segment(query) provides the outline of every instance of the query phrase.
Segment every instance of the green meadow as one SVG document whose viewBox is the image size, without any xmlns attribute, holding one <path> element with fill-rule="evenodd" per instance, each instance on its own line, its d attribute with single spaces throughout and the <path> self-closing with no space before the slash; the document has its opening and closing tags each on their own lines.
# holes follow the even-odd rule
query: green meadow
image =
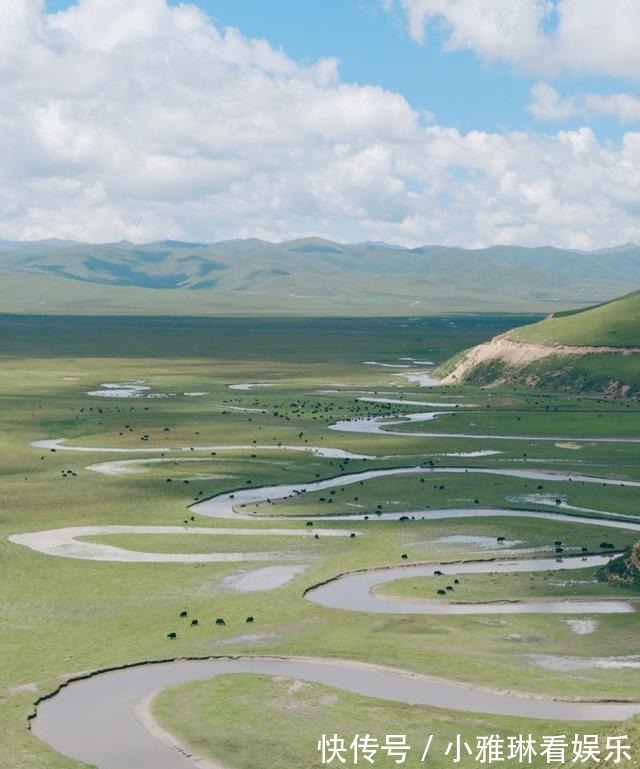
<svg viewBox="0 0 640 769">
<path fill-rule="evenodd" d="M 640 342 L 638 330 L 638 309 L 640 305 L 640 292 L 636 291 L 624 296 L 591 308 L 557 313 L 534 325 L 519 329 L 509 335 L 513 338 L 524 341 L 573 345 L 597 345 L 617 347 L 636 347 Z"/>
<path fill-rule="evenodd" d="M 406 735 L 407 752 L 404 765 L 416 767 L 427 764 L 460 766 L 469 769 L 477 766 L 477 737 L 499 734 L 506 744 L 509 737 L 516 738 L 522 734 L 522 723 L 513 718 L 501 718 L 401 704 L 391 707 L 387 702 L 346 693 L 329 687 L 283 678 L 236 675 L 164 691 L 158 698 L 156 705 L 158 716 L 179 728 L 198 755 L 213 756 L 226 765 L 257 766 L 272 769 L 283 766 L 301 766 L 317 769 L 323 766 L 317 743 L 323 734 L 345 738 L 347 765 L 353 765 L 353 751 L 348 749 L 355 735 L 369 735 L 377 739 L 378 747 L 372 758 L 376 766 L 387 768 L 397 766 L 397 758 L 384 751 L 386 735 Z M 557 723 L 537 720 L 526 731 L 538 742 L 547 734 L 556 733 Z M 458 735 L 473 749 L 472 757 L 463 749 L 459 762 L 453 765 L 454 751 L 445 759 L 445 752 L 450 744 L 456 745 Z M 273 720 L 275 713 L 287 727 L 288 739 L 273 731 Z M 585 730 L 583 725 L 570 723 L 563 724 L 564 732 L 573 735 Z M 538 767 L 548 766 L 545 756 L 534 758 L 530 766 Z M 607 729 L 602 723 L 590 726 L 591 731 Z M 228 728 L 234 721 L 243 725 L 241 729 Z M 422 757 L 428 743 L 429 747 L 424 763 Z"/>
<path fill-rule="evenodd" d="M 603 580 L 597 568 L 575 569 L 565 576 L 554 571 L 535 573 L 466 575 L 457 577 L 459 582 L 455 584 L 455 592 L 450 595 L 451 600 L 464 603 L 474 602 L 513 601 L 532 598 L 553 598 L 562 590 L 563 595 L 576 597 L 599 596 L 618 598 L 625 595 L 634 597 L 634 590 L 622 588 L 614 588 Z M 420 598 L 432 598 L 436 590 L 450 584 L 455 576 L 455 567 L 451 567 L 447 576 L 427 578 L 409 578 L 390 583 L 375 592 L 381 595 L 413 599 Z"/>
<path fill-rule="evenodd" d="M 566 553 L 601 552 L 603 539 L 622 552 L 638 538 L 632 532 L 574 522 L 508 517 L 397 521 L 376 520 L 376 513 L 482 507 L 559 512 L 560 502 L 581 508 L 591 518 L 613 513 L 640 517 L 640 489 L 559 480 L 539 481 L 481 473 L 445 473 L 438 468 L 526 469 L 640 480 L 640 444 L 593 442 L 584 437 L 628 438 L 640 435 L 639 402 L 544 393 L 515 388 L 421 387 L 401 375 L 429 368 L 409 360 L 443 362 L 451 355 L 514 327 L 514 316 L 470 315 L 448 318 L 277 319 L 0 316 L 0 491 L 0 614 L 3 664 L 0 674 L 0 766 L 7 769 L 72 769 L 81 765 L 53 751 L 29 732 L 27 722 L 35 701 L 78 673 L 148 660 L 239 654 L 316 656 L 370 662 L 484 687 L 559 698 L 637 699 L 640 683 L 637 659 L 640 613 L 596 615 L 590 632 L 577 632 L 568 615 L 378 615 L 325 608 L 303 598 L 304 589 L 344 572 L 393 565 L 554 554 L 554 541 L 561 540 Z M 319 767 L 316 743 L 321 733 L 406 733 L 415 746 L 429 733 L 443 745 L 455 734 L 625 733 L 615 724 L 548 723 L 383 702 L 316 685 L 260 676 L 229 676 L 164 691 L 155 702 L 155 716 L 179 741 L 230 769 Z M 115 524 L 246 529 L 296 529 L 310 536 L 215 534 L 113 534 L 83 536 L 81 540 L 147 553 L 246 553 L 247 560 L 228 563 L 101 562 L 45 555 L 9 541 L 11 535 L 63 527 Z M 596 596 L 633 597 L 633 591 L 610 587 L 591 569 L 559 574 L 466 575 L 454 595 L 460 600 Z M 366 470 L 431 465 L 433 472 L 375 478 L 242 508 L 252 519 L 214 519 L 189 510 L 189 505 L 224 492 L 283 483 L 300 485 Z M 419 406 L 363 402 L 361 396 L 465 404 L 432 421 L 393 426 L 401 435 L 353 433 L 327 429 L 336 420 L 419 412 Z M 280 564 L 302 567 L 292 581 L 272 590 L 238 591 L 233 582 L 252 570 Z M 386 585 L 383 592 L 408 598 L 434 597 L 438 579 L 410 579 Z M 280 447 L 333 448 L 368 456 L 344 460 Z M 129 382 L 147 388 L 134 397 L 89 396 Z M 506 549 L 479 547 L 477 540 L 501 537 L 515 543 Z M 329 528 L 357 532 L 356 538 L 322 536 Z M 66 438 L 65 444 L 36 448 L 31 442 Z M 490 456 L 448 456 L 485 449 L 500 452 Z M 369 515 L 369 520 L 340 521 L 340 514 Z M 587 660 L 586 667 L 562 666 L 562 659 Z M 308 517 L 332 514 L 330 519 L 307 526 Z M 229 387 L 256 383 L 270 385 L 247 390 Z M 443 437 L 422 437 L 419 432 L 443 433 Z M 457 438 L 452 432 L 488 437 Z M 527 436 L 517 441 L 493 436 Z"/>
</svg>

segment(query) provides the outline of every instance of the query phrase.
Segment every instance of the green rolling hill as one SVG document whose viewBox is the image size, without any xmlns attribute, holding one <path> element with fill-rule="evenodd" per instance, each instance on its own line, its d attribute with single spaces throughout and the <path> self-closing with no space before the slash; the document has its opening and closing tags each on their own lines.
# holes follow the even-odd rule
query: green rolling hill
<svg viewBox="0 0 640 769">
<path fill-rule="evenodd" d="M 602 252 L 498 246 L 476 250 L 439 246 L 404 248 L 378 243 L 340 244 L 314 237 L 274 244 L 254 238 L 207 244 L 165 241 L 141 245 L 124 242 L 96 245 L 57 240 L 28 243 L 0 242 L 0 311 L 26 313 L 211 315 L 258 314 L 339 315 L 419 315 L 436 313 L 497 311 L 544 314 L 577 306 L 586 307 L 615 297 L 634 284 L 640 285 L 640 247 L 630 244 Z"/>
<path fill-rule="evenodd" d="M 509 337 L 515 340 L 548 344 L 577 345 L 595 345 L 619 347 L 640 347 L 640 290 L 592 308 L 555 314 L 538 323 L 519 328 L 509 333 Z"/>
<path fill-rule="evenodd" d="M 595 393 L 627 397 L 640 395 L 640 290 L 588 309 L 560 313 L 550 316 L 539 322 L 512 330 L 457 356 L 443 365 L 440 370 L 445 383 L 467 382 L 484 385 L 513 384 L 534 386 L 554 390 Z"/>
</svg>

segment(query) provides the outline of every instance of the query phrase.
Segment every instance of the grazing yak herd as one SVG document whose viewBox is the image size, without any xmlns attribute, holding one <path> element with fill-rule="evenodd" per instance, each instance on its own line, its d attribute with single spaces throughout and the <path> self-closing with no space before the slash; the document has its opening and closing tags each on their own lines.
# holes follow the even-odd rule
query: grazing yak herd
<svg viewBox="0 0 640 769">
<path fill-rule="evenodd" d="M 215 620 L 215 624 L 219 626 L 225 626 L 226 623 L 223 617 L 217 617 Z M 167 634 L 167 638 L 171 640 L 177 639 L 178 635 L 176 631 L 173 631 Z M 193 618 L 190 623 L 190 627 L 196 627 L 200 625 L 199 619 Z M 255 619 L 253 616 L 247 616 L 244 623 L 250 624 L 254 623 Z M 189 615 L 187 610 L 182 610 L 179 615 L 180 618 L 186 619 Z"/>
</svg>

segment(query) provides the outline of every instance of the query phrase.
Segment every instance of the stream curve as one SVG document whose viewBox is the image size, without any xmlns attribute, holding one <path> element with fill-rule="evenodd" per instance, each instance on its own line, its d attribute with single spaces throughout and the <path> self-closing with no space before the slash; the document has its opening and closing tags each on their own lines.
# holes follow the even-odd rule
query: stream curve
<svg viewBox="0 0 640 769">
<path fill-rule="evenodd" d="M 132 704 L 172 685 L 232 673 L 280 675 L 312 681 L 385 700 L 485 713 L 560 720 L 619 721 L 640 713 L 640 703 L 560 701 L 470 687 L 462 683 L 413 674 L 404 671 L 339 660 L 257 657 L 242 657 L 156 663 L 96 675 L 71 684 L 39 705 L 32 731 L 61 753 L 106 769 L 186 769 L 194 764 L 169 745 L 153 735 L 136 715 Z M 600 599 L 567 601 L 525 601 L 515 604 L 459 604 L 434 601 L 413 602 L 375 595 L 372 590 L 385 582 L 409 576 L 433 574 L 434 564 L 347 574 L 307 591 L 305 598 L 326 607 L 345 610 L 403 614 L 486 613 L 529 611 L 573 613 L 635 612 L 634 601 Z M 255 516 L 236 512 L 239 505 L 271 500 L 390 475 L 472 472 L 549 481 L 564 481 L 622 486 L 640 486 L 640 482 L 562 473 L 494 468 L 450 468 L 415 466 L 353 473 L 307 484 L 288 484 L 222 493 L 191 506 L 191 511 L 211 517 L 256 520 Z M 618 443 L 640 443 L 636 438 L 516 436 L 393 431 L 395 425 L 434 420 L 448 412 L 431 412 L 338 421 L 328 426 L 330 430 L 354 433 L 495 440 L 559 441 L 563 440 Z M 375 520 L 417 515 L 428 519 L 495 516 L 530 517 L 640 531 L 640 520 L 620 514 L 611 519 L 533 511 L 496 509 L 463 509 L 370 515 Z M 435 565 L 450 574 L 576 568 L 604 562 L 601 555 L 585 559 L 538 559 Z M 107 449 L 65 446 L 62 440 L 34 442 L 36 447 L 74 451 L 149 452 L 274 448 L 303 451 L 341 458 L 372 458 L 340 450 L 285 446 L 210 446 L 169 449 Z M 363 520 L 363 514 L 350 516 L 313 516 L 306 520 Z M 263 520 L 283 520 L 286 516 L 263 516 Z M 286 535 L 288 530 L 273 529 L 273 534 Z M 70 537 L 74 546 L 83 544 Z"/>
<path fill-rule="evenodd" d="M 154 736 L 135 713 L 135 704 L 166 687 L 226 674 L 241 673 L 284 676 L 327 685 L 361 695 L 390 701 L 501 715 L 576 721 L 622 721 L 640 712 L 640 703 L 580 702 L 540 698 L 476 688 L 460 683 L 389 668 L 348 661 L 307 658 L 240 657 L 156 663 L 103 673 L 69 684 L 53 697 L 40 703 L 32 731 L 60 753 L 103 769 L 193 769 L 194 764 L 170 745 Z"/>
</svg>

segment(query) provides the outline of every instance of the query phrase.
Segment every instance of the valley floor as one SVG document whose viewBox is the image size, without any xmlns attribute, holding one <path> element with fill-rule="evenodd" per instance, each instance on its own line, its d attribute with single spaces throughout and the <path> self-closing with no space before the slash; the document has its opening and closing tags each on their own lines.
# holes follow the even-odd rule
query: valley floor
<svg viewBox="0 0 640 769">
<path fill-rule="evenodd" d="M 562 734 L 637 735 L 637 720 L 616 724 L 639 710 L 638 593 L 602 583 L 599 564 L 638 540 L 640 484 L 640 407 L 637 402 L 504 388 L 421 387 L 417 380 L 448 356 L 511 328 L 514 317 L 325 320 L 59 319 L 53 322 L 0 316 L 0 389 L 3 504 L 0 514 L 0 646 L 5 664 L 0 674 L 1 765 L 7 769 L 70 769 L 86 763 L 140 769 L 109 750 L 96 761 L 78 744 L 83 728 L 66 727 L 68 741 L 51 746 L 49 723 L 63 717 L 58 696 L 43 704 L 30 732 L 26 725 L 35 701 L 74 677 L 96 670 L 170 658 L 223 656 L 321 658 L 347 665 L 372 664 L 426 676 L 474 692 L 508 693 L 517 709 L 470 707 L 462 713 L 432 701 L 400 702 L 297 676 L 295 670 L 233 672 L 166 688 L 146 704 L 147 722 L 211 764 L 235 769 L 321 766 L 317 743 L 322 734 L 406 734 L 412 747 L 406 766 L 421 766 L 419 745 L 430 733 L 440 754 L 458 732 L 471 744 L 481 734 Z M 436 605 L 436 612 L 374 611 L 335 607 L 312 600 L 308 589 L 347 572 L 403 566 L 400 578 L 372 587 L 377 600 Z M 551 560 L 543 571 L 465 573 L 454 562 L 540 559 Z M 592 710 L 591 721 L 552 715 L 555 707 L 570 701 L 619 701 L 620 710 Z M 516 600 L 525 611 L 457 613 L 445 607 Z M 548 717 L 518 715 L 517 703 L 548 703 Z M 188 759 L 164 742 L 167 769 L 189 765 Z M 527 602 L 558 602 L 557 612 L 526 611 Z M 445 572 L 445 578 L 410 570 L 421 564 Z M 375 765 L 394 766 L 394 760 L 381 751 Z M 460 767 L 476 766 L 473 756 L 463 756 Z M 613 602 L 631 608 L 608 611 Z M 530 766 L 548 765 L 540 756 Z"/>
</svg>

